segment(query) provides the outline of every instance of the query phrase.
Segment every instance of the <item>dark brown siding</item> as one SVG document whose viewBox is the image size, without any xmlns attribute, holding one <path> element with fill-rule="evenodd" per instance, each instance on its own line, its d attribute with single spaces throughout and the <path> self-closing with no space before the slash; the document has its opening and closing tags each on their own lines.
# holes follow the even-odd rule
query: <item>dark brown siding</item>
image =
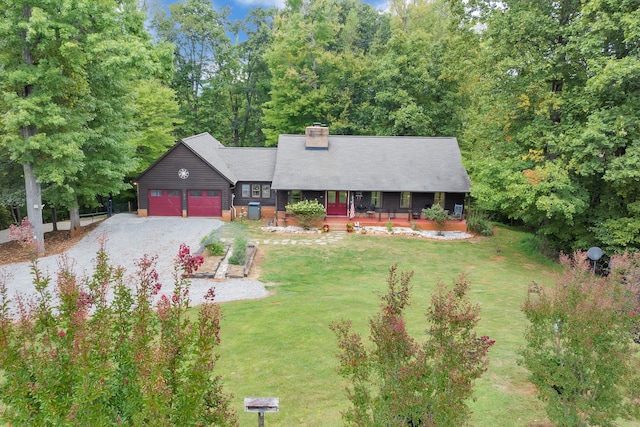
<svg viewBox="0 0 640 427">
<path fill-rule="evenodd" d="M 220 190 L 222 199 L 222 210 L 228 210 L 230 205 L 230 183 L 181 143 L 170 152 L 143 175 L 137 183 L 139 200 L 138 205 L 140 209 L 148 209 L 148 189 L 169 189 L 182 190 L 183 196 L 183 204 L 182 209 L 186 211 L 186 190 Z M 189 176 L 186 180 L 178 178 L 178 171 L 185 167 L 189 172 Z"/>
<path fill-rule="evenodd" d="M 434 193 L 412 193 L 412 212 L 421 212 L 425 208 L 432 207 L 434 200 Z M 445 200 L 446 202 L 446 195 Z"/>
<path fill-rule="evenodd" d="M 446 193 L 445 198 L 445 204 L 444 209 L 449 211 L 450 214 L 453 214 L 454 210 L 454 204 L 464 204 L 466 195 L 463 193 Z"/>
<path fill-rule="evenodd" d="M 301 200 L 317 200 L 320 204 L 325 205 L 325 191 L 302 191 Z M 289 202 L 289 191 L 285 190 L 277 190 L 277 210 L 284 211 L 286 206 Z"/>
<path fill-rule="evenodd" d="M 260 202 L 262 206 L 275 206 L 275 197 L 276 191 L 271 189 L 269 198 L 251 198 L 253 197 L 245 198 L 242 197 L 242 184 L 258 184 L 262 186 L 262 184 L 271 184 L 271 182 L 253 181 L 238 181 L 233 192 L 235 194 L 234 205 L 237 206 L 248 206 L 248 203 L 253 202 Z"/>
<path fill-rule="evenodd" d="M 400 208 L 400 192 L 384 192 L 382 195 L 382 207 L 376 210 L 385 213 L 393 213 L 420 212 L 425 208 L 433 206 L 434 198 L 434 193 L 411 193 L 411 209 Z M 454 210 L 454 204 L 464 204 L 466 193 L 445 193 L 445 209 L 452 213 Z M 288 203 L 288 191 L 284 190 L 278 190 L 278 201 L 277 210 L 284 211 L 285 207 Z M 320 203 L 324 205 L 324 192 L 303 191 L 302 198 L 311 200 L 317 198 Z M 355 205 L 361 204 L 367 209 L 371 203 L 371 192 L 363 192 L 363 196 L 360 202 Z"/>
</svg>

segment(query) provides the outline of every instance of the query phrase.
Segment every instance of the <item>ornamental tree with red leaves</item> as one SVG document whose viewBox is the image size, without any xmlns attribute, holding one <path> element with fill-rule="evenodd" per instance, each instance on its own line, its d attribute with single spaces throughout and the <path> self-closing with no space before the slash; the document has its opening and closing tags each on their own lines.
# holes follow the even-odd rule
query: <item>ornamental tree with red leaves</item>
<svg viewBox="0 0 640 427">
<path fill-rule="evenodd" d="M 528 297 L 522 308 L 530 323 L 525 334 L 527 344 L 521 351 L 522 363 L 530 372 L 530 380 L 536 387 L 539 399 L 545 403 L 548 416 L 557 426 L 613 426 L 618 418 L 638 419 L 640 415 L 640 347 L 634 341 L 640 325 L 640 311 L 638 307 L 640 292 L 640 254 L 625 254 L 612 257 L 610 274 L 605 277 L 595 274 L 585 252 L 576 252 L 572 257 L 562 256 L 561 261 L 565 268 L 553 287 L 544 287 L 534 283 L 530 287 Z"/>
<path fill-rule="evenodd" d="M 13 224 L 9 226 L 9 233 L 8 238 L 12 241 L 17 241 L 23 249 L 28 251 L 34 258 L 39 253 L 43 252 L 42 243 L 38 243 L 36 239 L 34 228 L 29 219 L 24 217 L 20 225 L 17 226 Z"/>
<path fill-rule="evenodd" d="M 0 425 L 68 425 L 72 426 L 135 425 L 173 426 L 198 425 L 235 426 L 238 418 L 230 407 L 230 397 L 223 392 L 221 377 L 213 373 L 218 357 L 216 350 L 220 342 L 220 308 L 213 302 L 214 292 L 210 290 L 205 301 L 197 310 L 197 320 L 187 315 L 190 284 L 184 273 L 195 271 L 200 262 L 185 245 L 181 246 L 174 269 L 175 289 L 172 296 L 161 295 L 157 304 L 152 303 L 161 289 L 156 268 L 156 257 L 144 256 L 136 262 L 137 270 L 132 279 L 126 279 L 123 269 L 111 266 L 102 239 L 92 276 L 80 278 L 72 270 L 68 261 L 63 257 L 53 287 L 51 278 L 41 273 L 36 260 L 32 261 L 36 294 L 33 299 L 16 298 L 16 311 L 11 310 L 7 293 L 7 276 L 0 278 Z"/>
<path fill-rule="evenodd" d="M 471 284 L 462 275 L 454 281 L 453 289 L 448 289 L 440 282 L 432 297 L 431 305 L 426 314 L 428 326 L 427 335 L 421 343 L 407 333 L 403 310 L 409 305 L 412 273 L 397 273 L 397 266 L 392 266 L 389 273 L 387 294 L 381 295 L 380 312 L 369 320 L 372 347 L 366 346 L 359 334 L 353 332 L 351 322 L 343 320 L 330 325 L 337 337 L 340 350 L 337 356 L 340 362 L 339 373 L 350 381 L 346 393 L 352 406 L 342 414 L 347 425 L 364 426 L 463 426 L 468 422 L 470 411 L 466 402 L 472 397 L 474 381 L 486 371 L 488 351 L 495 342 L 486 336 L 478 337 L 474 331 L 479 319 L 479 306 L 471 304 L 467 296 Z"/>
</svg>

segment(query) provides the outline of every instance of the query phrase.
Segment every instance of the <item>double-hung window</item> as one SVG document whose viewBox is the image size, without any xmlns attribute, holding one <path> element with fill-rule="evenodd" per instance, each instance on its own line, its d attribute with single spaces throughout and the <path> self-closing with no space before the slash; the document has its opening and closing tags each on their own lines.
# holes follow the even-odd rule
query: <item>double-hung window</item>
<svg viewBox="0 0 640 427">
<path fill-rule="evenodd" d="M 411 206 L 411 193 L 409 192 L 401 192 L 400 203 L 400 208 L 410 208 Z"/>
</svg>

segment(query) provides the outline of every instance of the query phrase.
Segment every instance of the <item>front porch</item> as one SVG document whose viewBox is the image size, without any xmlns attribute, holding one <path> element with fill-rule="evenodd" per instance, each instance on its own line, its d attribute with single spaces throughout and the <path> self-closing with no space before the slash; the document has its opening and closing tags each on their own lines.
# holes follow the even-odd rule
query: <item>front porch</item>
<svg viewBox="0 0 640 427">
<path fill-rule="evenodd" d="M 350 222 L 361 227 L 387 227 L 387 223 L 391 223 L 393 227 L 398 227 L 415 228 L 423 230 L 439 230 L 438 225 L 433 221 L 422 218 L 414 219 L 410 213 L 394 214 L 379 212 L 372 213 L 357 213 L 353 219 L 346 216 L 328 216 L 322 221 L 318 223 L 317 227 L 320 228 L 325 224 L 329 225 L 330 230 L 335 231 L 346 231 L 348 222 Z M 467 232 L 467 225 L 465 219 L 459 220 L 455 219 L 446 221 L 443 231 L 456 231 Z M 274 225 L 282 227 L 298 225 L 297 221 L 292 217 L 283 212 L 278 212 Z"/>
</svg>

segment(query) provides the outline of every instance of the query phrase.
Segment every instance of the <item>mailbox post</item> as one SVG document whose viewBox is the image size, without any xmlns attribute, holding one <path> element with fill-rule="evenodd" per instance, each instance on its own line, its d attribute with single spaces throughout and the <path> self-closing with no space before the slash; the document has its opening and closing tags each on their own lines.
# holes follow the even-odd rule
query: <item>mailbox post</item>
<svg viewBox="0 0 640 427">
<path fill-rule="evenodd" d="M 258 412 L 258 427 L 264 427 L 264 412 L 279 412 L 279 398 L 265 397 L 250 397 L 244 399 L 245 412 Z"/>
</svg>

